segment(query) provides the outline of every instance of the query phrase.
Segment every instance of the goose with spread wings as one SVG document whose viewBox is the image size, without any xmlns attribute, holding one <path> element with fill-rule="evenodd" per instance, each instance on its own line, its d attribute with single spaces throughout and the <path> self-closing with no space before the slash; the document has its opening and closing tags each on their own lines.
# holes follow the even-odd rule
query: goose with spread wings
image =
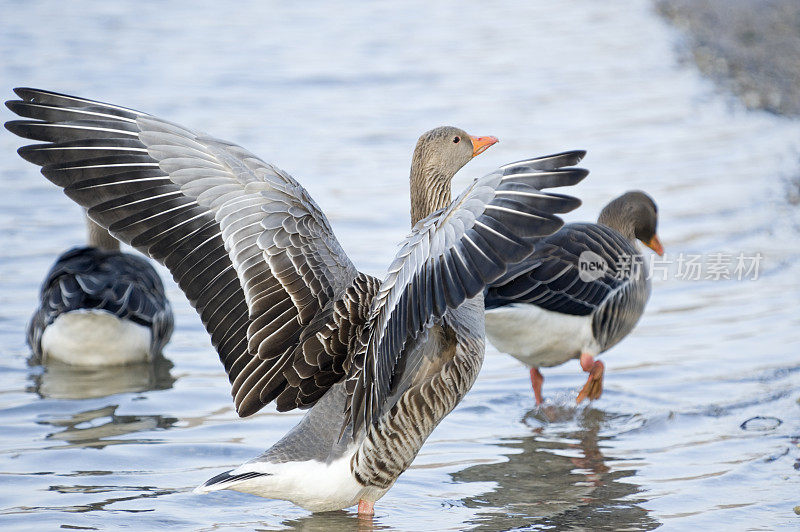
<svg viewBox="0 0 800 532">
<path fill-rule="evenodd" d="M 234 403 L 240 416 L 249 416 L 273 401 L 279 411 L 311 407 L 299 424 L 261 456 L 207 481 L 197 491 L 228 489 L 291 501 L 314 512 L 358 506 L 365 515 L 411 463 L 428 435 L 469 390 L 479 372 L 484 350 L 483 288 L 532 251 L 534 241 L 562 227 L 557 214 L 575 209 L 580 202 L 573 197 L 541 191 L 545 188 L 574 185 L 588 172 L 573 167 L 585 153 L 577 151 L 511 163 L 474 182 L 451 201 L 450 180 L 465 163 L 497 141 L 494 137 L 472 137 L 456 127 L 439 127 L 421 136 L 413 155 L 410 181 L 413 228 L 382 280 L 358 271 L 341 248 L 325 215 L 303 187 L 289 175 L 238 146 L 131 109 L 36 89 L 15 89 L 20 98 L 6 105 L 23 119 L 5 124 L 12 133 L 41 143 L 19 148 L 20 156 L 42 167 L 42 173 L 88 211 L 90 217 L 116 237 L 166 265 L 201 317 L 231 381 Z"/>
</svg>

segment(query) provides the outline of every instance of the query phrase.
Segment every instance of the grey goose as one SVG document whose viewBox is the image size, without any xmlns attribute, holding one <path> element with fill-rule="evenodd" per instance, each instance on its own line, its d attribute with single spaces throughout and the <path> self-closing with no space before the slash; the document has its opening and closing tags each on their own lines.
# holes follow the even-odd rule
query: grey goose
<svg viewBox="0 0 800 532">
<path fill-rule="evenodd" d="M 249 416 L 273 401 L 279 411 L 311 408 L 298 425 L 262 455 L 201 485 L 197 492 L 227 489 L 290 501 L 312 511 L 329 511 L 359 505 L 359 514 L 373 514 L 373 505 L 408 467 L 430 433 L 470 389 L 481 366 L 484 349 L 483 289 L 532 251 L 535 240 L 555 231 L 564 223 L 554 214 L 571 211 L 581 203 L 570 196 L 541 192 L 543 188 L 574 185 L 589 173 L 573 166 L 585 153 L 577 151 L 511 163 L 472 183 L 451 202 L 450 179 L 467 161 L 497 141 L 492 137 L 471 137 L 456 127 L 439 127 L 421 136 L 414 152 L 410 179 L 412 228 L 382 280 L 358 271 L 340 246 L 325 215 L 297 180 L 238 146 L 137 111 L 76 97 L 32 89 L 14 89 L 21 100 L 6 102 L 11 111 L 30 120 L 12 121 L 5 126 L 18 136 L 44 142 L 19 149 L 20 156 L 43 167 L 41 172 L 87 210 L 90 217 L 117 237 L 166 265 L 202 319 L 230 379 L 235 407 L 240 416 Z"/>
<path fill-rule="evenodd" d="M 39 305 L 29 323 L 27 339 L 36 359 L 44 363 L 55 361 L 76 366 L 107 366 L 131 364 L 151 360 L 160 353 L 170 338 L 173 328 L 173 313 L 158 273 L 144 257 L 120 251 L 119 241 L 109 235 L 107 231 L 87 218 L 88 246 L 70 249 L 58 258 L 44 279 L 40 292 Z"/>
<path fill-rule="evenodd" d="M 637 239 L 662 256 L 663 248 L 657 236 L 657 206 L 650 196 L 640 191 L 630 191 L 606 204 L 595 223 L 571 223 L 536 243 L 533 254 L 512 267 L 486 289 L 485 295 L 487 339 L 500 351 L 512 355 L 530 367 L 530 377 L 537 406 L 543 403 L 542 386 L 544 379 L 538 368 L 560 365 L 574 358 L 579 358 L 582 369 L 590 373 L 587 382 L 577 397 L 577 403 L 588 397 L 591 401 L 602 395 L 604 364 L 594 357 L 615 345 L 631 332 L 643 312 L 651 290 L 645 258 L 637 248 Z"/>
</svg>

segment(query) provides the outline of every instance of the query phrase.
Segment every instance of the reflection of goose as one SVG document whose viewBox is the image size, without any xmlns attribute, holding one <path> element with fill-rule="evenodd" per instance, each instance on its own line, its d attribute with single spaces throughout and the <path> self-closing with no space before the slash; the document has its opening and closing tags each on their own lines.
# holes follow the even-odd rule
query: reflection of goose
<svg viewBox="0 0 800 532">
<path fill-rule="evenodd" d="M 40 374 L 34 376 L 36 393 L 43 397 L 59 399 L 81 399 L 99 397 L 123 393 L 170 389 L 175 379 L 169 374 L 173 364 L 158 352 L 151 361 L 136 363 L 123 366 L 99 366 L 91 367 L 75 366 L 54 362 L 47 365 Z"/>
<path fill-rule="evenodd" d="M 496 142 L 493 137 L 471 137 L 458 128 L 441 127 L 422 135 L 413 154 L 411 177 L 411 215 L 415 226 L 382 281 L 358 271 L 341 248 L 325 215 L 295 179 L 237 146 L 127 108 L 33 89 L 16 89 L 22 100 L 6 103 L 12 111 L 31 120 L 8 122 L 5 127 L 22 137 L 47 142 L 20 149 L 22 156 L 45 167 L 42 172 L 116 236 L 166 264 L 203 319 L 233 384 L 234 401 L 241 416 L 252 414 L 274 400 L 281 411 L 314 405 L 298 426 L 261 457 L 208 481 L 199 490 L 232 489 L 271 498 L 285 498 L 316 512 L 358 505 L 360 513 L 372 513 L 372 503 L 382 497 L 413 460 L 426 438 L 471 387 L 483 361 L 483 289 L 512 263 L 529 255 L 534 239 L 555 232 L 563 223 L 554 214 L 570 211 L 580 203 L 574 198 L 540 192 L 544 188 L 575 184 L 588 172 L 566 167 L 576 164 L 584 153 L 572 152 L 510 164 L 473 183 L 451 202 L 451 179 L 470 159 Z"/>
<path fill-rule="evenodd" d="M 596 223 L 572 223 L 540 241 L 531 256 L 511 268 L 486 291 L 486 336 L 498 350 L 510 354 L 529 366 L 536 403 L 541 405 L 543 377 L 538 368 L 560 365 L 573 358 L 580 358 L 581 368 L 591 374 L 576 401 L 599 398 L 602 392 L 604 365 L 594 357 L 612 347 L 630 333 L 641 316 L 650 293 L 650 284 L 643 257 L 636 244 L 637 239 L 661 255 L 664 250 L 656 234 L 657 208 L 653 200 L 644 192 L 630 191 L 613 200 L 603 208 Z M 590 265 L 599 268 L 589 270 Z"/>
<path fill-rule="evenodd" d="M 280 524 L 288 530 L 293 530 L 299 532 L 376 532 L 383 530 L 395 530 L 387 525 L 382 525 L 373 520 L 342 511 L 336 512 L 316 513 L 284 521 Z M 259 529 L 258 523 L 253 528 Z"/>
<path fill-rule="evenodd" d="M 145 258 L 119 251 L 119 242 L 87 217 L 89 246 L 69 250 L 60 256 L 45 278 L 40 295 L 40 306 L 32 317 L 28 331 L 28 341 L 36 356 L 44 362 L 56 361 L 77 366 L 123 365 L 147 360 L 160 351 L 170 338 L 173 326 L 173 315 L 159 276 Z"/>
<path fill-rule="evenodd" d="M 479 510 L 472 523 L 479 530 L 515 529 L 535 525 L 559 529 L 650 529 L 658 525 L 630 496 L 637 492 L 636 485 L 618 481 L 634 473 L 629 471 L 611 471 L 600 448 L 598 432 L 603 424 L 610 420 L 609 415 L 597 409 L 589 408 L 577 411 L 572 409 L 572 415 L 578 414 L 577 427 L 556 431 L 551 424 L 538 429 L 532 435 L 501 440 L 499 446 L 508 449 L 506 462 L 475 465 L 451 475 L 456 482 L 491 483 L 495 485 L 492 491 L 464 499 L 465 506 Z M 538 408 L 530 412 L 527 417 L 544 415 Z"/>
<path fill-rule="evenodd" d="M 47 439 L 64 441 L 72 446 L 81 447 L 101 448 L 110 445 L 123 443 L 128 444 L 133 441 L 129 439 L 121 440 L 113 438 L 138 432 L 169 428 L 177 422 L 177 418 L 168 418 L 158 415 L 151 415 L 137 416 L 116 414 L 117 405 L 109 405 L 104 407 L 74 414 L 65 419 L 50 419 L 46 423 L 61 429 L 49 435 Z"/>
</svg>

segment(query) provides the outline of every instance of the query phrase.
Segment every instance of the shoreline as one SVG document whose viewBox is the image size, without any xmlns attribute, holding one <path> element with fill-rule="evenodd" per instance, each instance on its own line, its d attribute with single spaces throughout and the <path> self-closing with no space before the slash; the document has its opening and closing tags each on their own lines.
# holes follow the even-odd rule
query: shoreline
<svg viewBox="0 0 800 532">
<path fill-rule="evenodd" d="M 764 0 L 757 2 L 745 0 L 655 0 L 656 11 L 686 36 L 686 49 L 680 52 L 695 63 L 702 73 L 708 76 L 720 87 L 735 94 L 748 109 L 758 109 L 790 117 L 800 117 L 800 3 L 796 0 Z"/>
</svg>

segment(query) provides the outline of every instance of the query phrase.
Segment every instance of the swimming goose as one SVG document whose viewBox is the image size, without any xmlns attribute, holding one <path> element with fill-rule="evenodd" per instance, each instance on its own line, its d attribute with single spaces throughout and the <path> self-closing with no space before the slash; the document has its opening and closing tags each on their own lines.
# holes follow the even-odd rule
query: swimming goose
<svg viewBox="0 0 800 532">
<path fill-rule="evenodd" d="M 27 339 L 36 357 L 43 363 L 54 360 L 77 366 L 106 366 L 130 364 L 150 360 L 160 352 L 171 336 L 173 325 L 173 314 L 162 283 L 157 273 L 145 258 L 119 251 L 119 241 L 87 217 L 88 246 L 71 249 L 59 257 L 45 278 L 40 293 L 40 305 L 29 323 Z"/>
<path fill-rule="evenodd" d="M 650 285 L 645 258 L 638 250 L 635 240 L 639 240 L 659 254 L 663 255 L 663 248 L 656 234 L 657 206 L 650 196 L 641 191 L 629 191 L 605 206 L 596 223 L 572 223 L 538 242 L 531 256 L 513 266 L 487 289 L 485 294 L 487 339 L 499 350 L 515 357 L 530 367 L 530 376 L 537 405 L 543 402 L 542 389 L 543 377 L 538 368 L 560 365 L 573 358 L 579 358 L 582 370 L 589 372 L 589 378 L 577 397 L 578 404 L 585 398 L 596 399 L 602 395 L 604 364 L 595 357 L 618 343 L 633 329 L 643 312 L 650 293 Z"/>
<path fill-rule="evenodd" d="M 358 271 L 340 246 L 325 215 L 301 185 L 287 173 L 234 145 L 134 110 L 40 90 L 15 89 L 22 100 L 7 102 L 9 109 L 28 120 L 7 122 L 6 127 L 19 136 L 46 142 L 19 149 L 21 156 L 44 167 L 41 171 L 114 235 L 166 265 L 201 317 L 231 381 L 234 403 L 240 416 L 249 416 L 274 400 L 279 411 L 313 407 L 293 430 L 258 458 L 213 478 L 198 488 L 198 492 L 227 489 L 290 501 L 312 511 L 330 511 L 359 504 L 359 514 L 372 515 L 374 504 L 409 465 L 430 433 L 473 385 L 484 353 L 483 289 L 531 251 L 535 240 L 560 228 L 563 222 L 555 214 L 572 210 L 581 203 L 573 197 L 541 192 L 542 188 L 573 185 L 585 177 L 586 170 L 562 167 L 577 164 L 584 152 L 571 152 L 509 164 L 474 182 L 451 202 L 450 179 L 466 162 L 496 142 L 495 137 L 472 137 L 456 127 L 439 127 L 421 136 L 413 154 L 410 180 L 412 229 L 382 281 Z"/>
</svg>

